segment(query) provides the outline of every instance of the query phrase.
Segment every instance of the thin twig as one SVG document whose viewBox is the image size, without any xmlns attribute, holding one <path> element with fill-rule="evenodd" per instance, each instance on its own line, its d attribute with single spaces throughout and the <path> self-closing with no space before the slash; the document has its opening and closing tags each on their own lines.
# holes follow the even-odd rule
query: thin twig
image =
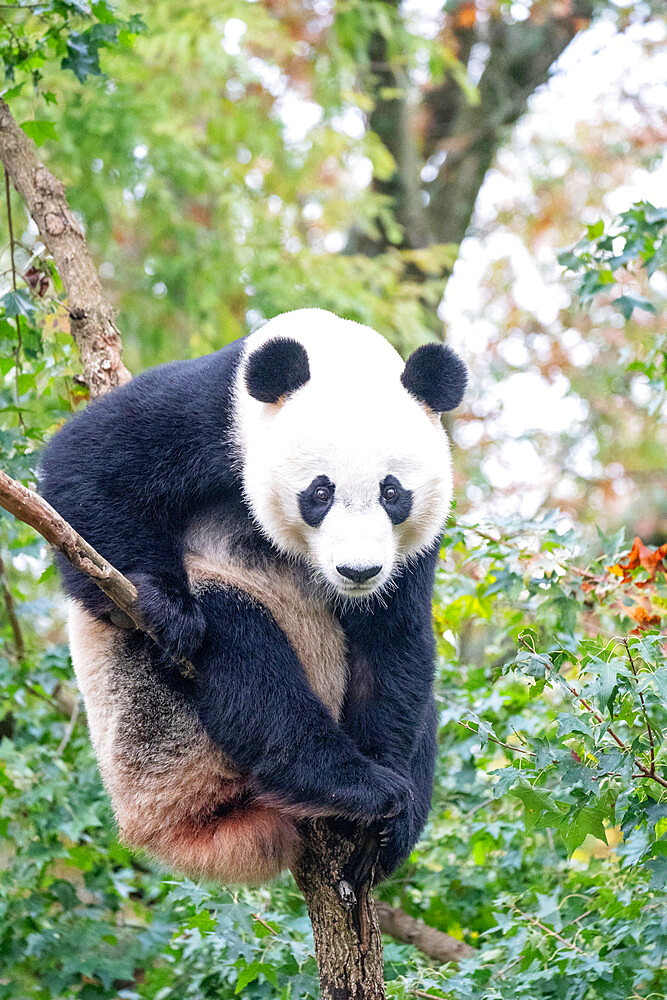
<svg viewBox="0 0 667 1000">
<path fill-rule="evenodd" d="M 10 255 L 12 282 L 12 289 L 15 294 L 17 290 L 15 259 L 14 254 L 15 244 L 11 203 L 10 185 L 9 174 L 5 167 L 4 173 L 6 208 L 7 213 L 10 247 Z M 22 371 L 21 362 L 22 338 L 19 313 L 16 313 L 15 318 L 17 341 L 14 353 L 15 361 L 15 392 L 19 424 L 24 430 L 24 423 L 21 411 L 19 381 Z"/>
<path fill-rule="evenodd" d="M 73 703 L 70 719 L 65 729 L 63 737 L 58 747 L 55 752 L 55 758 L 57 759 L 61 757 L 71 738 L 80 712 L 80 705 L 79 700 L 77 697 Z"/>
<path fill-rule="evenodd" d="M 255 913 L 251 913 L 251 917 L 261 924 L 275 936 L 278 932 L 265 921 L 259 914 Z"/>
<path fill-rule="evenodd" d="M 511 751 L 529 756 L 536 757 L 535 753 L 522 747 L 513 746 L 499 739 L 491 734 L 482 734 L 475 730 L 469 725 L 466 722 L 459 720 L 458 724 L 472 733 Z"/>
<path fill-rule="evenodd" d="M 650 757 L 651 763 L 650 767 L 651 777 L 655 777 L 655 748 L 653 732 L 649 720 L 644 697 L 640 689 L 639 696 L 650 745 Z M 622 641 L 627 652 L 633 675 L 637 679 L 638 675 L 627 639 L 625 637 Z"/>
<path fill-rule="evenodd" d="M 10 244 L 10 256 L 12 280 L 12 288 L 16 292 L 16 272 L 14 256 L 14 246 L 15 242 L 14 238 L 13 223 L 11 208 L 10 184 L 8 170 L 4 169 L 5 195 L 7 211 Z"/>
<path fill-rule="evenodd" d="M 39 689 L 30 683 L 24 683 L 23 687 L 37 698 L 45 702 L 55 709 L 62 713 L 64 708 L 58 703 L 57 699 L 40 691 Z"/>
<path fill-rule="evenodd" d="M 512 905 L 512 909 L 535 926 L 539 927 L 542 931 L 549 935 L 554 937 L 567 947 L 575 950 L 584 956 L 585 952 L 572 942 L 567 940 L 557 932 L 550 928 L 539 920 L 524 912 L 516 905 Z"/>
</svg>

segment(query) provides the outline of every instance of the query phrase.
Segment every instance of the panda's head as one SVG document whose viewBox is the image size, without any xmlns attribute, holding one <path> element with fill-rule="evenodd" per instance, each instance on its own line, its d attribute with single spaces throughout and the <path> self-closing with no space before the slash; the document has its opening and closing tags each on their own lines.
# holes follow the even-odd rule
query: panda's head
<svg viewBox="0 0 667 1000">
<path fill-rule="evenodd" d="M 247 339 L 235 389 L 237 442 L 245 498 L 260 529 L 284 554 L 300 557 L 336 595 L 358 600 L 381 590 L 406 560 L 431 546 L 441 533 L 450 509 L 452 485 L 449 445 L 439 414 L 458 405 L 466 387 L 466 367 L 448 347 L 431 343 L 416 350 L 406 364 L 385 339 L 371 329 L 321 310 L 307 309 L 279 315 Z"/>
</svg>

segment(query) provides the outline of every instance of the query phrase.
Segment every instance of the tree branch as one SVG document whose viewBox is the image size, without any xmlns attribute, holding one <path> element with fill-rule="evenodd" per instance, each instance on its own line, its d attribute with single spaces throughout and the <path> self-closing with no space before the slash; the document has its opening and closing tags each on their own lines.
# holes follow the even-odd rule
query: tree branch
<svg viewBox="0 0 667 1000">
<path fill-rule="evenodd" d="M 390 936 L 402 942 L 412 945 L 429 957 L 441 963 L 456 962 L 476 954 L 474 949 L 467 944 L 451 936 L 428 925 L 423 921 L 413 917 L 400 908 L 396 908 L 383 901 L 375 901 L 381 930 Z"/>
<path fill-rule="evenodd" d="M 6 102 L 0 98 L 0 159 L 14 186 L 23 199 L 38 228 L 41 237 L 52 256 L 67 293 L 72 335 L 77 344 L 83 365 L 83 376 L 93 398 L 128 381 L 130 376 L 122 361 L 120 336 L 114 321 L 114 311 L 105 297 L 97 271 L 86 246 L 83 233 L 68 205 L 64 187 L 39 160 L 34 142 L 26 135 L 14 119 Z"/>
<path fill-rule="evenodd" d="M 138 609 L 138 595 L 135 587 L 88 543 L 39 495 L 16 481 L 0 470 L 0 506 L 36 530 L 68 559 L 73 566 L 91 578 L 100 588 L 134 623 L 140 630 L 147 631 Z"/>
<path fill-rule="evenodd" d="M 542 22 L 528 20 L 509 25 L 500 19 L 492 20 L 491 24 L 477 23 L 474 29 L 475 41 L 488 44 L 490 53 L 479 83 L 480 102 L 474 106 L 458 97 L 453 111 L 446 108 L 451 94 L 451 81 L 445 80 L 441 96 L 437 91 L 429 95 L 430 110 L 440 114 L 433 118 L 428 132 L 429 148 L 448 153 L 438 176 L 427 188 L 431 196 L 430 221 L 435 241 L 445 243 L 460 243 L 468 229 L 479 190 L 509 127 L 515 124 L 525 111 L 531 94 L 548 79 L 551 68 L 581 26 L 581 15 L 591 14 L 587 4 L 582 0 L 579 11 L 549 16 Z"/>
</svg>

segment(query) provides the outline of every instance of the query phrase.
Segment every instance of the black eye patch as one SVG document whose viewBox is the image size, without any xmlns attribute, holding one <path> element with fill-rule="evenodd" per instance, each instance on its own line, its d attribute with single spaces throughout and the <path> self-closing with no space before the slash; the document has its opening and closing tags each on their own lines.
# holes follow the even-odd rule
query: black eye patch
<svg viewBox="0 0 667 1000">
<path fill-rule="evenodd" d="M 404 488 L 396 477 L 388 474 L 380 484 L 380 502 L 387 513 L 392 523 L 396 525 L 403 523 L 409 517 L 412 507 L 412 491 Z"/>
<path fill-rule="evenodd" d="M 301 515 L 306 523 L 312 527 L 317 527 L 321 524 L 332 505 L 335 493 L 335 486 L 326 475 L 320 475 L 313 480 L 308 487 L 298 494 L 299 507 Z"/>
</svg>

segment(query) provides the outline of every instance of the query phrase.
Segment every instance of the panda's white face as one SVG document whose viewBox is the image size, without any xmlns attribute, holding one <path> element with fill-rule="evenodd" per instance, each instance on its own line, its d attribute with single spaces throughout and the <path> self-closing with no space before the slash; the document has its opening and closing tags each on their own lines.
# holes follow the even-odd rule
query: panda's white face
<svg viewBox="0 0 667 1000">
<path fill-rule="evenodd" d="M 270 403 L 252 397 L 246 386 L 248 365 L 242 362 L 236 393 L 238 440 L 245 497 L 262 532 L 284 553 L 302 558 L 335 596 L 363 599 L 386 588 L 405 560 L 432 545 L 442 530 L 450 509 L 452 489 L 449 443 L 437 415 L 415 399 L 400 382 L 404 364 L 397 352 L 376 332 L 319 310 L 303 310 L 277 317 L 248 339 L 246 360 L 273 338 L 291 338 L 306 349 L 310 378 L 296 390 Z M 257 393 L 271 397 L 262 380 Z"/>
</svg>

